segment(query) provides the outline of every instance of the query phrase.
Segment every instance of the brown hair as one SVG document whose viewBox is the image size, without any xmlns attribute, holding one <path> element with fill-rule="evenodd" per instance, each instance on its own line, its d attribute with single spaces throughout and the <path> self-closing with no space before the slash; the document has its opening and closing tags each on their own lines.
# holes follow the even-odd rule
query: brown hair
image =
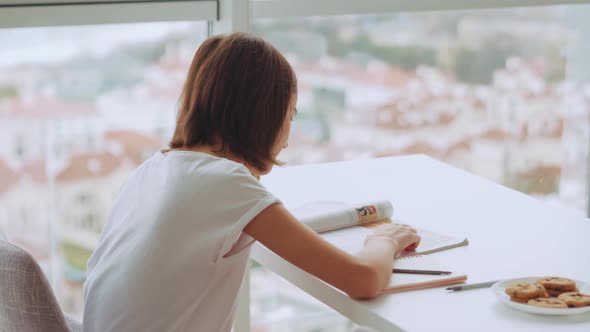
<svg viewBox="0 0 590 332">
<path fill-rule="evenodd" d="M 208 39 L 199 47 L 193 59 L 180 99 L 176 128 L 170 145 L 172 149 L 220 143 L 222 152 L 226 150 L 261 171 L 265 171 L 269 163 L 280 164 L 272 155 L 272 149 L 287 115 L 291 98 L 296 92 L 296 79 L 295 74 L 288 62 L 274 47 L 260 38 L 244 33 L 236 33 L 224 36 L 215 36 Z"/>
</svg>

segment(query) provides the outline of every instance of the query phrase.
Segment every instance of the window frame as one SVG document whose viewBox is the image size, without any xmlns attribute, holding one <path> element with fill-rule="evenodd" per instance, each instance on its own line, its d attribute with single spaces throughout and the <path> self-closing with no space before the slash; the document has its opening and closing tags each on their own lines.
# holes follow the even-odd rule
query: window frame
<svg viewBox="0 0 590 332">
<path fill-rule="evenodd" d="M 373 14 L 397 12 L 436 11 L 482 9 L 539 6 L 558 5 L 590 3 L 588 0 L 443 0 L 416 0 L 412 1 L 402 0 L 248 0 L 251 2 L 253 18 L 269 18 L 311 16 L 352 15 Z"/>
<path fill-rule="evenodd" d="M 125 0 L 96 0 L 92 1 L 84 0 L 75 1 L 69 0 L 26 0 L 22 2 L 13 0 L 0 0 L 0 28 L 11 28 L 49 26 L 67 26 L 99 24 L 138 23 L 144 22 L 217 20 L 219 4 L 217 0 Z"/>
</svg>

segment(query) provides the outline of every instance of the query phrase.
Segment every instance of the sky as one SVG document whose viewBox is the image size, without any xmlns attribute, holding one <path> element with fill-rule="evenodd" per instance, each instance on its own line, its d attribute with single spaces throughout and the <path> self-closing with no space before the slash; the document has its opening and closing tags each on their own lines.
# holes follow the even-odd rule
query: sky
<svg viewBox="0 0 590 332">
<path fill-rule="evenodd" d="M 0 29 L 0 67 L 7 67 L 24 64 L 49 64 L 61 62 L 80 53 L 99 55 L 105 54 L 114 48 L 126 43 L 147 42 L 157 40 L 168 34 L 185 31 L 200 25 L 206 32 L 206 23 L 180 22 L 159 22 L 157 23 L 121 24 L 59 27 L 22 28 Z"/>
</svg>

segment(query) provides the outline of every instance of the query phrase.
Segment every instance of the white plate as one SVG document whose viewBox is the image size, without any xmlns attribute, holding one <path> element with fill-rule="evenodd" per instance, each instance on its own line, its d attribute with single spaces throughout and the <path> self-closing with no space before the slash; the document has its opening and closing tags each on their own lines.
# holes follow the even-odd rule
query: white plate
<svg viewBox="0 0 590 332">
<path fill-rule="evenodd" d="M 537 280 L 544 277 L 529 277 L 525 278 L 519 278 L 500 281 L 494 284 L 491 289 L 498 299 L 503 303 L 515 309 L 530 313 L 546 315 L 571 315 L 580 314 L 586 312 L 590 312 L 590 306 L 575 308 L 550 308 L 538 307 L 511 301 L 509 296 L 505 292 L 505 288 L 517 283 L 533 283 Z M 590 284 L 586 282 L 575 280 L 576 286 L 581 293 L 590 294 Z"/>
</svg>

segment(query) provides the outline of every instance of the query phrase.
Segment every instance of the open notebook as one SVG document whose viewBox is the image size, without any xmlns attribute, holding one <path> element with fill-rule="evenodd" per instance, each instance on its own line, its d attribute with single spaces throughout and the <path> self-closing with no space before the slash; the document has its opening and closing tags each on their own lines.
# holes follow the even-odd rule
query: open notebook
<svg viewBox="0 0 590 332">
<path fill-rule="evenodd" d="M 373 232 L 372 228 L 391 221 L 393 214 L 393 208 L 389 201 L 379 201 L 371 203 L 353 205 L 337 202 L 314 202 L 293 210 L 295 216 L 310 227 L 320 233 L 328 241 L 343 250 L 351 254 L 357 254 L 363 247 L 366 236 Z M 416 251 L 404 253 L 395 258 L 394 267 L 404 269 L 431 270 L 446 270 L 435 257 L 430 255 L 437 252 L 467 245 L 468 239 L 436 233 L 416 227 L 422 241 Z M 393 275 L 389 285 L 383 293 L 390 293 L 443 286 L 463 282 L 467 279 L 466 274 L 455 272 L 449 275 L 425 275 L 397 273 Z"/>
</svg>

